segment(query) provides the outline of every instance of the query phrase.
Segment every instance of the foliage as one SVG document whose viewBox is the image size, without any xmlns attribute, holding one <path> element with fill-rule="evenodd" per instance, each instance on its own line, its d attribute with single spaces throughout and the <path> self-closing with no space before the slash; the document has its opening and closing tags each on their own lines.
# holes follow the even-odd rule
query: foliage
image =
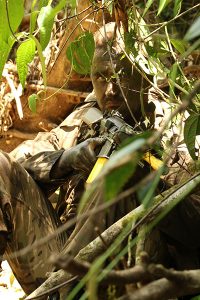
<svg viewBox="0 0 200 300">
<path fill-rule="evenodd" d="M 26 32 L 16 33 L 24 15 L 24 0 L 7 0 L 9 1 L 0 0 L 0 10 L 1 14 L 0 23 L 0 42 L 2 55 L 0 57 L 0 77 L 2 74 L 3 68 L 9 56 L 9 54 L 15 42 L 19 43 L 19 47 L 17 53 L 17 65 L 19 76 L 20 81 L 23 87 L 25 86 L 25 82 L 28 72 L 27 66 L 31 63 L 35 55 L 35 45 L 38 51 L 41 62 L 44 82 L 46 77 L 46 73 L 44 61 L 44 57 L 42 52 L 46 47 L 50 40 L 52 28 L 56 14 L 66 5 L 66 3 L 74 5 L 74 1 L 72 0 L 71 1 L 61 0 L 55 7 L 51 7 L 51 1 L 47 4 L 48 1 L 40 1 L 39 6 L 40 10 L 38 10 L 36 6 L 37 2 L 36 0 L 32 1 L 31 15 L 30 22 L 30 32 L 27 34 Z M 36 36 L 38 31 L 40 37 L 39 42 Z M 35 26 L 37 22 L 38 26 Z"/>
<path fill-rule="evenodd" d="M 90 70 L 93 56 L 94 52 L 94 46 L 95 48 L 93 34 L 88 32 L 85 32 L 85 33 L 78 36 L 70 45 L 67 49 L 67 50 L 66 54 L 72 65 L 72 67 L 77 73 L 85 75 L 86 74 L 90 74 Z"/>
<path fill-rule="evenodd" d="M 161 99 L 171 108 L 172 113 L 177 110 L 179 114 L 173 115 L 166 126 L 167 129 L 174 123 L 182 121 L 180 130 L 184 135 L 184 141 L 193 160 L 198 159 L 195 150 L 196 138 L 200 133 L 199 95 L 195 95 L 183 109 L 178 110 L 188 98 L 193 90 L 197 81 L 195 77 L 186 77 L 184 69 L 195 50 L 199 50 L 200 42 L 200 18 L 197 14 L 189 19 L 189 15 L 198 8 L 193 5 L 186 9 L 184 0 L 161 0 L 157 1 L 147 0 L 144 5 L 143 1 L 136 1 L 135 5 L 127 9 L 129 32 L 124 33 L 125 53 L 143 76 L 155 86 L 159 86 L 160 82 L 166 85 L 165 91 L 159 90 Z M 44 52 L 50 41 L 55 17 L 62 8 L 68 3 L 75 9 L 76 1 L 60 0 L 56 6 L 51 5 L 52 1 L 38 1 L 32 1 L 29 33 L 17 31 L 24 14 L 23 0 L 0 0 L 0 74 L 2 74 L 4 65 L 8 59 L 10 52 L 15 42 L 18 46 L 16 60 L 20 82 L 25 88 L 29 64 L 33 61 L 35 54 L 39 56 L 42 69 L 43 81 L 46 86 L 46 70 Z M 106 166 L 104 171 L 97 180 L 97 185 L 102 179 L 106 202 L 112 201 L 120 192 L 135 171 L 147 146 L 154 148 L 153 143 L 149 145 L 149 137 L 144 138 L 137 136 L 135 140 L 131 140 L 112 157 Z M 95 45 L 94 44 L 93 34 L 88 31 L 84 31 L 67 48 L 66 54 L 74 71 L 82 75 L 89 75 Z M 123 249 L 116 249 L 130 230 L 132 223 L 130 222 L 119 238 L 105 253 L 92 268 L 88 276 L 79 283 L 69 298 L 75 295 L 80 287 L 84 286 L 94 276 L 99 272 L 102 264 L 111 254 L 120 260 L 124 254 Z M 153 199 L 160 177 L 164 171 L 161 166 L 148 181 L 137 190 L 137 196 L 145 210 L 151 209 Z M 37 94 L 32 94 L 27 101 L 31 111 L 35 113 L 37 109 L 37 102 L 39 98 Z M 114 11 L 114 0 L 105 2 L 109 11 Z M 184 18 L 188 20 L 186 30 L 179 30 Z M 83 198 L 84 204 L 91 196 L 91 191 L 87 190 Z M 163 130 L 162 135 L 167 135 L 167 131 Z M 127 245 L 125 253 L 129 250 Z M 96 1 L 91 2 L 96 6 Z M 177 25 L 177 19 L 181 24 Z"/>
</svg>

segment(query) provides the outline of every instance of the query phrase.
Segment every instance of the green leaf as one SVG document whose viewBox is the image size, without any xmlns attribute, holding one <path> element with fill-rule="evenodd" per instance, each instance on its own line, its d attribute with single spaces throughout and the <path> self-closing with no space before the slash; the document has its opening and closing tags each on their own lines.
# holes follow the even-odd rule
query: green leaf
<svg viewBox="0 0 200 300">
<path fill-rule="evenodd" d="M 76 38 L 76 40 L 71 43 L 67 49 L 66 53 L 68 58 L 72 65 L 72 67 L 77 73 L 84 74 L 90 74 L 90 70 L 95 47 L 94 41 L 93 34 L 88 32 L 85 32 L 85 33 Z"/>
<path fill-rule="evenodd" d="M 196 136 L 200 134 L 200 116 L 195 114 L 191 114 L 187 119 L 185 122 L 184 131 L 184 140 L 189 152 L 190 155 L 195 161 L 197 158 L 195 151 L 195 144 Z"/>
<path fill-rule="evenodd" d="M 146 4 L 146 6 L 143 13 L 142 17 L 144 17 L 144 16 L 149 9 L 152 4 L 154 1 L 152 0 L 148 0 Z"/>
<path fill-rule="evenodd" d="M 11 48 L 5 41 L 1 40 L 0 41 L 0 78 L 1 78 L 4 67 L 5 64 L 8 58 L 9 53 L 11 49 Z"/>
<path fill-rule="evenodd" d="M 43 7 L 48 5 L 48 0 L 40 0 L 39 3 L 39 10 Z"/>
<path fill-rule="evenodd" d="M 171 42 L 175 49 L 178 50 L 182 55 L 185 51 L 185 41 L 178 39 L 170 39 Z"/>
<path fill-rule="evenodd" d="M 3 41 L 7 42 L 8 36 L 9 38 L 10 32 L 9 25 L 7 20 L 6 5 L 4 0 L 0 0 L 0 15 L 1 13 L 0 22 L 0 39 Z"/>
<path fill-rule="evenodd" d="M 37 103 L 38 98 L 37 94 L 33 94 L 29 96 L 28 101 L 28 105 L 30 110 L 34 113 L 36 113 Z"/>
<path fill-rule="evenodd" d="M 199 36 L 200 34 L 200 15 L 194 22 L 191 26 L 186 33 L 185 37 L 183 38 L 189 41 Z"/>
<path fill-rule="evenodd" d="M 20 24 L 22 20 L 24 13 L 24 1 L 22 0 L 9 0 L 8 3 L 8 14 L 10 25 L 12 29 L 13 32 L 17 32 L 16 31 Z"/>
<path fill-rule="evenodd" d="M 17 68 L 19 76 L 20 81 L 23 87 L 24 88 L 27 75 L 28 71 L 28 64 L 33 60 L 35 53 L 35 43 L 32 39 L 28 39 L 20 45 L 17 51 L 17 56 L 16 60 L 17 64 Z"/>
<path fill-rule="evenodd" d="M 179 14 L 179 13 L 181 9 L 182 4 L 182 0 L 175 0 L 173 11 L 173 15 L 174 17 Z"/>
<path fill-rule="evenodd" d="M 133 156 L 133 160 L 126 164 L 122 166 L 115 170 L 106 177 L 105 184 L 105 197 L 106 201 L 108 201 L 112 199 L 121 191 L 123 187 L 130 177 L 134 174 L 137 165 L 138 159 L 139 161 L 139 157 L 136 152 Z"/>
<path fill-rule="evenodd" d="M 105 179 L 105 197 L 106 201 L 112 199 L 116 196 L 118 192 L 120 192 L 124 185 L 133 174 L 136 168 L 138 162 L 141 156 L 137 151 L 144 145 L 146 140 L 143 138 L 138 137 L 134 137 L 133 143 L 131 138 L 125 141 L 126 146 L 114 153 L 106 164 L 104 168 L 103 172 L 107 175 Z M 127 146 L 128 140 L 129 144 Z"/>
<path fill-rule="evenodd" d="M 169 4 L 170 0 L 160 0 L 159 3 L 158 11 L 157 15 L 161 15 L 160 14 L 168 4 Z"/>
<path fill-rule="evenodd" d="M 16 32 L 16 31 L 22 20 L 24 13 L 24 7 L 23 5 L 24 1 L 22 0 L 10 0 L 6 2 L 7 1 L 5 0 L 0 0 L 0 15 L 1 13 L 0 22 L 0 39 L 5 41 L 6 43 L 8 40 L 9 36 Z M 13 31 L 11 33 L 10 27 Z M 6 8 L 6 4 L 7 2 L 7 10 Z"/>
<path fill-rule="evenodd" d="M 67 3 L 71 4 L 71 8 L 72 7 L 76 6 L 76 1 L 74 0 L 69 1 L 63 0 L 62 0 L 53 8 L 51 5 L 43 6 L 41 9 L 37 20 L 40 34 L 40 43 L 42 47 L 42 50 L 44 50 L 48 44 L 50 39 L 53 26 L 54 22 L 54 19 L 56 15 L 66 4 Z"/>
<path fill-rule="evenodd" d="M 50 6 L 42 7 L 41 9 L 37 20 L 40 34 L 40 43 L 42 47 L 42 50 L 44 50 L 48 44 L 50 39 L 53 25 L 55 16 L 55 12 L 53 8 L 49 5 Z"/>
<path fill-rule="evenodd" d="M 37 16 L 38 18 L 39 11 L 33 11 L 31 12 L 30 21 L 30 34 L 32 34 L 35 29 L 37 21 Z"/>
<path fill-rule="evenodd" d="M 176 81 L 176 80 L 178 73 L 178 64 L 176 63 L 174 63 L 171 68 L 169 75 L 168 75 L 171 80 L 169 83 L 170 87 L 169 96 L 173 98 L 174 96 L 175 98 L 174 89 L 175 88 L 174 84 Z"/>
</svg>

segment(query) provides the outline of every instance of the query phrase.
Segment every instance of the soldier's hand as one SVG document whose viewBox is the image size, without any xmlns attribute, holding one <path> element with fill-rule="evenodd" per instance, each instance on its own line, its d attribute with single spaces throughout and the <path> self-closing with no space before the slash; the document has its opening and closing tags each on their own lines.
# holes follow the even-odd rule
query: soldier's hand
<svg viewBox="0 0 200 300">
<path fill-rule="evenodd" d="M 54 178 L 60 178 L 64 176 L 69 174 L 70 171 L 77 170 L 87 175 L 89 174 L 94 165 L 96 160 L 96 156 L 94 151 L 97 146 L 102 145 L 105 141 L 105 139 L 101 138 L 89 138 L 89 139 L 68 150 L 65 150 L 54 168 L 53 175 Z"/>
<path fill-rule="evenodd" d="M 104 140 L 101 138 L 90 138 L 71 149 L 70 148 L 70 153 L 67 154 L 67 158 L 68 162 L 69 163 L 71 168 L 85 172 L 90 172 L 96 160 L 96 156 L 94 151 L 96 147 L 97 146 L 102 144 Z"/>
</svg>

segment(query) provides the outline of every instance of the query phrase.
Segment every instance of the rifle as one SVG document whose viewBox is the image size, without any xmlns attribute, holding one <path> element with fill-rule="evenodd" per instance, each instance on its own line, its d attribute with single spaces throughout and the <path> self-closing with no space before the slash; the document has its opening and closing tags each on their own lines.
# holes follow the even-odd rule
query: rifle
<svg viewBox="0 0 200 300">
<path fill-rule="evenodd" d="M 94 180 L 101 170 L 104 165 L 107 161 L 111 154 L 117 147 L 119 145 L 126 139 L 131 136 L 138 134 L 138 132 L 134 130 L 131 126 L 126 123 L 122 117 L 118 112 L 114 111 L 108 116 L 104 117 L 101 111 L 97 108 L 91 107 L 86 112 L 82 118 L 83 122 L 87 124 L 94 133 L 98 129 L 101 136 L 106 137 L 106 140 L 99 153 L 98 158 L 86 182 L 90 183 Z M 149 150 L 143 155 L 142 159 L 146 161 L 155 171 L 162 166 L 163 162 L 159 159 L 154 156 Z"/>
</svg>

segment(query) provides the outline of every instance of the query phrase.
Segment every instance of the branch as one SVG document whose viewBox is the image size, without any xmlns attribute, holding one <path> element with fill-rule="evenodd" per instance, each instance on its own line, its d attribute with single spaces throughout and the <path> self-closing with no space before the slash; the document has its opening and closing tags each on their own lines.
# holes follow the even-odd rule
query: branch
<svg viewBox="0 0 200 300">
<path fill-rule="evenodd" d="M 105 244 L 109 247 L 126 226 L 129 222 L 133 222 L 141 218 L 141 220 L 137 223 L 133 229 L 135 229 L 142 224 L 149 221 L 149 230 L 156 225 L 155 218 L 157 218 L 157 222 L 159 221 L 157 217 L 163 216 L 163 212 L 167 213 L 193 190 L 200 182 L 200 173 L 198 173 L 191 178 L 185 183 L 177 187 L 176 186 L 166 192 L 164 198 L 161 196 L 154 198 L 154 206 L 146 213 L 145 208 L 141 205 L 119 220 L 106 230 L 102 233 L 101 237 L 102 238 L 98 237 L 81 250 L 79 252 L 76 256 L 75 259 L 82 261 L 92 262 L 98 256 L 105 252 Z M 58 270 L 60 271 L 55 272 L 38 288 L 30 295 L 25 299 L 29 300 L 44 293 L 47 293 L 49 289 L 55 287 L 55 291 L 57 289 L 57 285 L 66 281 L 70 279 L 72 275 L 62 270 Z M 56 258 L 62 257 L 67 260 L 69 253 L 65 254 L 61 253 L 62 254 Z"/>
<path fill-rule="evenodd" d="M 118 300 L 140 300 L 138 299 L 147 300 L 158 300 L 162 299 L 163 300 L 167 300 L 171 298 L 175 298 L 187 295 L 191 295 L 200 292 L 200 270 L 178 271 L 166 269 L 162 266 L 158 265 L 150 265 L 148 268 L 148 273 L 155 274 L 159 277 L 165 277 L 167 278 L 162 278 L 152 282 L 134 292 L 134 294 L 123 296 Z"/>
</svg>

